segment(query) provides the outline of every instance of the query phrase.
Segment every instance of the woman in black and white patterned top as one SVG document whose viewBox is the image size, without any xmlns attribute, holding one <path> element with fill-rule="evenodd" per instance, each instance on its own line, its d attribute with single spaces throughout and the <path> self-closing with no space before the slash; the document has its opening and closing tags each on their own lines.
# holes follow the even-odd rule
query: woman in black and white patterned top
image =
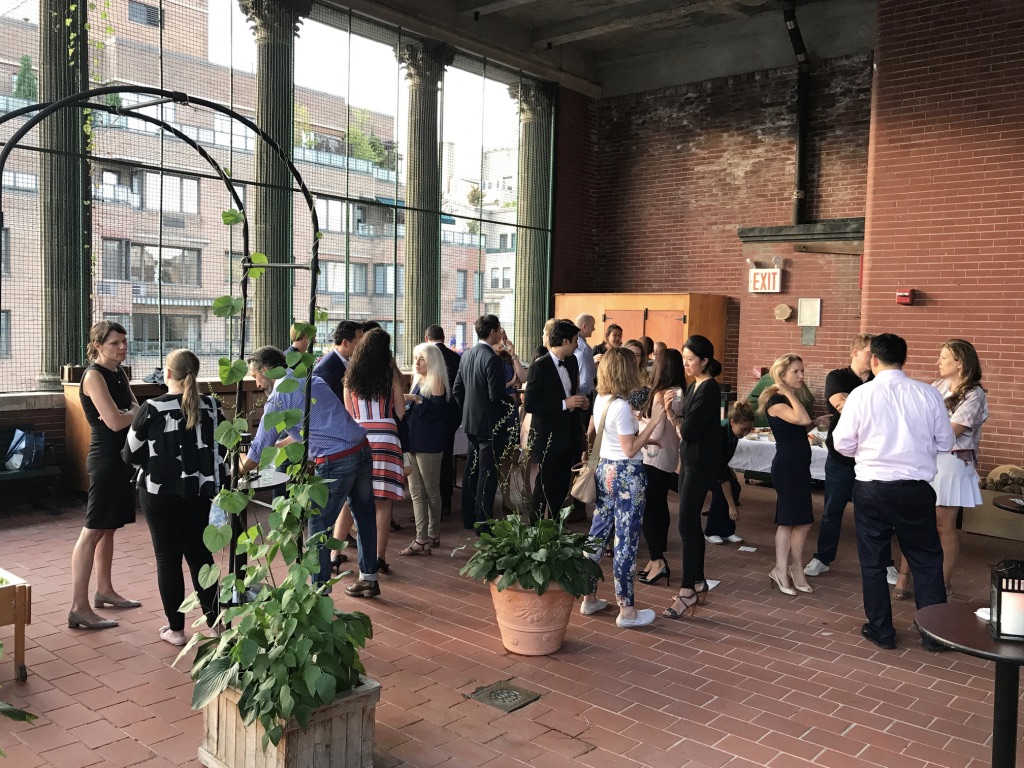
<svg viewBox="0 0 1024 768">
<path fill-rule="evenodd" d="M 175 646 L 185 645 L 184 614 L 178 610 L 185 597 L 181 563 L 183 557 L 187 561 L 194 586 L 210 627 L 215 627 L 217 614 L 216 585 L 203 589 L 197 580 L 202 566 L 213 564 L 213 558 L 203 541 L 203 533 L 208 523 L 211 501 L 225 478 L 223 455 L 224 449 L 214 440 L 215 420 L 220 421 L 219 405 L 212 396 L 200 396 L 196 380 L 200 365 L 198 358 L 189 350 L 179 349 L 167 356 L 164 374 L 168 394 L 146 401 L 135 417 L 122 454 L 125 462 L 142 468 L 139 486 L 140 502 L 150 527 L 157 564 L 158 585 L 168 625 L 159 630 L 160 638 Z"/>
</svg>

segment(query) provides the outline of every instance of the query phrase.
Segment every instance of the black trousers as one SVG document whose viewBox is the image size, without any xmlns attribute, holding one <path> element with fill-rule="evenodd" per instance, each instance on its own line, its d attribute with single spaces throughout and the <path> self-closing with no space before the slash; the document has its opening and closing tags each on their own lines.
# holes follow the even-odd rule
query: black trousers
<svg viewBox="0 0 1024 768">
<path fill-rule="evenodd" d="M 685 466 L 680 477 L 679 500 L 680 507 L 678 525 L 682 541 L 682 588 L 693 589 L 696 583 L 704 581 L 705 540 L 701 524 L 701 514 L 704 502 L 714 480 L 715 473 L 707 468 Z"/>
<path fill-rule="evenodd" d="M 716 535 L 726 538 L 736 533 L 736 524 L 729 516 L 728 511 L 729 507 L 721 482 L 712 482 L 711 491 L 712 496 L 704 531 L 706 536 Z M 730 469 L 729 484 L 734 503 L 739 502 L 740 486 L 735 473 Z"/>
<path fill-rule="evenodd" d="M 540 466 L 539 476 L 533 490 L 533 511 L 531 515 L 532 523 L 543 516 L 558 517 L 570 490 L 573 461 L 573 455 L 579 451 L 567 451 L 559 455 L 545 454 L 544 459 Z"/>
<path fill-rule="evenodd" d="M 496 462 L 495 447 L 491 438 L 472 435 L 467 435 L 469 446 L 463 479 L 462 498 L 462 510 L 464 527 L 472 530 L 477 522 L 486 522 L 491 519 L 494 501 L 498 485 L 498 467 Z"/>
<path fill-rule="evenodd" d="M 862 574 L 862 584 L 865 613 L 869 623 L 879 638 L 886 640 L 895 638 L 888 584 L 886 580 L 886 569 L 891 560 L 891 537 L 895 533 L 902 552 L 909 563 L 914 582 L 914 595 L 917 608 L 947 602 L 942 572 L 943 554 L 937 531 L 935 510 L 936 496 L 928 482 L 921 481 L 855 481 L 853 496 L 858 552 Z"/>
<path fill-rule="evenodd" d="M 185 589 L 182 571 L 182 558 L 187 562 L 193 584 L 209 626 L 213 626 L 217 616 L 217 583 L 208 588 L 201 588 L 198 578 L 201 568 L 214 562 L 212 554 L 203 543 L 203 533 L 208 523 L 211 499 L 204 497 L 183 497 L 171 495 L 153 495 L 141 488 L 138 495 L 150 529 L 156 559 L 158 587 L 169 628 L 174 631 L 184 631 L 185 616 L 179 609 L 185 598 Z"/>
<path fill-rule="evenodd" d="M 449 427 L 449 431 L 446 439 L 445 446 L 442 456 L 439 485 L 442 514 L 450 513 L 452 506 L 452 499 L 455 476 L 454 459 L 454 441 L 457 428 Z"/>
<path fill-rule="evenodd" d="M 670 513 L 668 503 L 668 493 L 671 488 L 678 488 L 679 482 L 678 475 L 645 464 L 644 468 L 648 482 L 646 493 L 646 502 L 642 525 L 643 534 L 652 560 L 664 559 L 670 523 Z"/>
</svg>

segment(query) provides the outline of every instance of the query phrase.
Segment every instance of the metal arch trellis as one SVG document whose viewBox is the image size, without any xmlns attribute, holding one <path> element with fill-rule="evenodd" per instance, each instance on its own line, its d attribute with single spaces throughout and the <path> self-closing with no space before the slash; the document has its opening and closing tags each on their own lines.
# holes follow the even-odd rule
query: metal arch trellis
<svg viewBox="0 0 1024 768">
<path fill-rule="evenodd" d="M 242 216 L 243 253 L 240 292 L 242 303 L 239 333 L 239 359 L 246 360 L 245 349 L 249 271 L 254 268 L 263 269 L 310 270 L 309 325 L 315 326 L 317 311 L 316 305 L 319 268 L 319 224 L 314 199 L 293 161 L 278 143 L 249 118 L 224 105 L 203 98 L 191 97 L 183 92 L 143 86 L 108 86 L 82 91 L 53 102 L 38 103 L 0 115 L 0 125 L 24 115 L 32 115 L 11 137 L 0 150 L 0 176 L 4 170 L 9 155 L 35 126 L 51 115 L 65 108 L 92 110 L 133 117 L 158 126 L 194 149 L 214 170 L 225 185 Z M 220 113 L 243 124 L 263 140 L 286 165 L 293 178 L 297 183 L 309 209 L 313 235 L 309 265 L 275 263 L 253 263 L 249 245 L 249 222 L 244 205 L 228 174 L 201 145 L 165 120 L 141 113 L 140 109 L 170 102 L 190 106 L 200 106 Z M 156 97 L 151 100 L 126 107 L 94 102 L 89 99 L 110 94 L 128 94 Z M 310 371 L 304 381 L 303 436 L 309 435 L 312 375 Z M 235 418 L 239 418 L 243 389 L 241 379 L 236 386 Z M 3 190 L 0 184 L 0 230 L 4 224 Z M 303 439 L 302 467 L 308 459 L 308 440 Z M 235 546 L 230 551 L 232 570 L 237 570 Z M 232 471 L 232 489 L 237 485 L 238 473 Z M 233 521 L 233 530 L 238 526 L 237 516 Z"/>
</svg>

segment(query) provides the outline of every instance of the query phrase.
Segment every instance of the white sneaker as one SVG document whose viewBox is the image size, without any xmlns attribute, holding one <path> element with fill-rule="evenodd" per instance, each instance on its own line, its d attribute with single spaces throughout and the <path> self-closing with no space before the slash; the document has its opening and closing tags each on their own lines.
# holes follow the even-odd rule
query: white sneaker
<svg viewBox="0 0 1024 768">
<path fill-rule="evenodd" d="M 891 565 L 887 567 L 887 583 L 890 585 L 894 585 L 897 583 L 899 575 L 898 569 Z"/>
<path fill-rule="evenodd" d="M 601 599 L 596 599 L 595 601 L 587 602 L 581 602 L 580 609 L 580 613 L 583 615 L 590 615 L 604 610 L 609 606 L 608 601 Z"/>
<path fill-rule="evenodd" d="M 710 536 L 705 536 L 705 538 L 708 543 L 720 545 L 724 543 L 724 539 L 721 536 L 714 535 Z"/>
<path fill-rule="evenodd" d="M 655 618 L 655 612 L 651 609 L 639 609 L 635 618 L 631 619 L 626 619 L 620 614 L 616 620 L 616 625 L 621 628 L 632 628 L 644 626 L 651 624 Z"/>
<path fill-rule="evenodd" d="M 804 574 L 811 577 L 816 577 L 830 570 L 830 566 L 825 564 L 815 557 L 804 567 Z"/>
<path fill-rule="evenodd" d="M 743 543 L 744 539 L 737 534 L 733 534 L 725 538 L 725 541 L 732 543 Z"/>
</svg>

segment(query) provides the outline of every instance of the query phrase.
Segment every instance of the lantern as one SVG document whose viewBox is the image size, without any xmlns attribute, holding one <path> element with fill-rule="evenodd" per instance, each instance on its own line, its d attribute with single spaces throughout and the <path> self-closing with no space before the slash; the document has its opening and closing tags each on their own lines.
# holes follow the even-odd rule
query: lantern
<svg viewBox="0 0 1024 768">
<path fill-rule="evenodd" d="M 991 610 L 989 630 L 994 639 L 1002 641 L 1024 641 L 1024 561 L 1016 560 L 1004 560 L 992 567 L 991 584 Z"/>
</svg>

